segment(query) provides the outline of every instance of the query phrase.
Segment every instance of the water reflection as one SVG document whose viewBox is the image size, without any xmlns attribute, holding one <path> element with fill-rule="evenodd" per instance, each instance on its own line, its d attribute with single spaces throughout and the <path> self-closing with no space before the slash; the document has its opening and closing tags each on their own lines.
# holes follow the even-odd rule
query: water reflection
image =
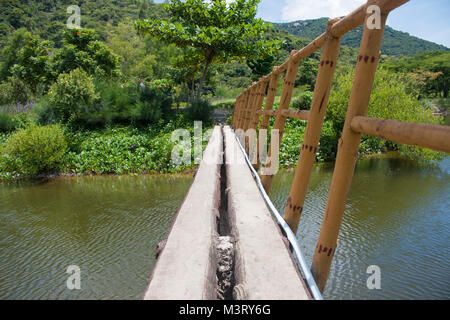
<svg viewBox="0 0 450 320">
<path fill-rule="evenodd" d="M 175 215 L 192 181 L 192 176 L 111 176 L 109 177 L 90 177 L 58 179 L 42 184 L 0 185 L 0 299 L 137 299 L 141 297 L 154 263 L 153 252 L 158 242 L 164 239 Z M 66 281 L 69 275 L 64 272 L 72 263 L 81 267 L 81 290 L 70 291 L 66 287 Z"/>
<path fill-rule="evenodd" d="M 420 168 L 413 162 L 397 158 L 379 158 L 358 161 L 355 175 L 350 192 L 340 234 L 338 247 L 331 271 L 324 297 L 330 299 L 450 299 L 450 249 L 448 245 L 450 236 L 449 220 L 450 206 L 450 158 L 440 163 L 439 168 L 430 169 Z M 311 182 L 297 236 L 308 263 L 312 263 L 312 256 L 318 237 L 332 176 L 333 164 L 317 165 L 313 171 Z M 275 178 L 270 196 L 279 211 L 283 212 L 294 174 L 292 170 L 280 172 Z M 368 290 L 366 286 L 367 275 L 366 270 L 369 265 L 379 265 L 382 275 L 381 290 Z"/>
</svg>

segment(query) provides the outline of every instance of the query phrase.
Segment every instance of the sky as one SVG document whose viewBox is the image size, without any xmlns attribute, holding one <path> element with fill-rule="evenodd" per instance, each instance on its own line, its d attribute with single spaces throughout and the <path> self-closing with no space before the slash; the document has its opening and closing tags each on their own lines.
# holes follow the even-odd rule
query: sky
<svg viewBox="0 0 450 320">
<path fill-rule="evenodd" d="M 420 38 L 444 45 L 450 47 L 450 0 L 411 0 L 390 13 L 387 22 L 388 25 L 397 30 L 403 31 Z M 297 20 L 312 19 L 324 17 L 329 17 L 333 18 L 346 15 L 359 6 L 367 1 L 363 0 L 261 0 L 258 9 L 258 17 L 270 22 L 289 22 Z M 157 3 L 164 2 L 156 0 Z"/>
</svg>

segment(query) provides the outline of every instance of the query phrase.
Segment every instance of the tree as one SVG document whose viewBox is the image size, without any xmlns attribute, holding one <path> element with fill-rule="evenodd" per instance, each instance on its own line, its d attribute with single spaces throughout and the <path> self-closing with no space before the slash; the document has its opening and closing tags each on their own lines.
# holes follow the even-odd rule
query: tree
<svg viewBox="0 0 450 320">
<path fill-rule="evenodd" d="M 39 38 L 39 36 L 33 35 L 24 29 L 19 29 L 9 38 L 7 43 L 2 52 L 2 59 L 3 61 L 0 67 L 0 80 L 6 80 L 6 78 L 13 75 L 24 81 L 26 83 L 36 92 L 39 83 L 47 83 L 49 79 L 49 58 L 51 45 L 49 41 L 44 41 Z"/>
<path fill-rule="evenodd" d="M 52 58 L 53 70 L 56 78 L 60 73 L 67 73 L 80 67 L 91 75 L 100 75 L 108 78 L 118 76 L 120 65 L 120 58 L 115 54 L 102 42 L 97 40 L 97 35 L 94 30 L 86 29 L 67 29 L 64 33 L 64 46 L 60 49 L 56 51 Z"/>
<path fill-rule="evenodd" d="M 261 77 L 268 74 L 272 71 L 272 67 L 275 59 L 273 55 L 268 55 L 266 56 L 261 58 L 255 59 L 247 59 L 247 65 L 252 71 L 252 75 L 251 77 L 253 81 L 257 80 Z"/>
<path fill-rule="evenodd" d="M 278 42 L 274 40 L 270 41 L 262 37 L 268 26 L 263 20 L 255 18 L 256 10 L 259 0 L 237 0 L 229 4 L 224 0 L 217 0 L 209 2 L 198 0 L 171 0 L 169 4 L 164 5 L 165 9 L 170 13 L 170 18 L 166 20 L 137 20 L 135 25 L 137 30 L 143 34 L 149 34 L 157 38 L 181 47 L 193 47 L 200 51 L 204 60 L 204 66 L 199 81 L 197 92 L 197 101 L 201 97 L 204 82 L 207 76 L 209 67 L 218 60 L 225 62 L 231 59 L 244 57 L 254 59 L 262 58 L 274 54 L 278 47 Z"/>
</svg>

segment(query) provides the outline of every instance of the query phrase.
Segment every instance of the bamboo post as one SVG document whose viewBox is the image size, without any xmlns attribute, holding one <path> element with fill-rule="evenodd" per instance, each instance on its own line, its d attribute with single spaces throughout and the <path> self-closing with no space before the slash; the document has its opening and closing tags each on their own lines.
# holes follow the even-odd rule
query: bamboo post
<svg viewBox="0 0 450 320">
<path fill-rule="evenodd" d="M 249 103 L 246 107 L 245 112 L 246 116 L 245 117 L 245 121 L 243 126 L 244 134 L 246 134 L 248 129 L 250 126 L 252 117 L 251 110 L 253 110 L 254 106 L 256 102 L 256 93 L 258 89 L 258 83 L 254 81 L 250 89 Z M 245 150 L 247 154 L 249 154 L 249 150 L 250 142 L 246 135 L 245 138 Z"/>
<path fill-rule="evenodd" d="M 250 110 L 252 110 L 254 106 L 256 98 L 257 84 L 258 83 L 254 82 L 251 87 L 249 93 L 249 102 L 247 105 L 245 110 L 246 114 L 244 125 L 243 129 L 246 131 L 249 127 L 251 120 L 251 115 L 252 117 Z"/>
<path fill-rule="evenodd" d="M 255 87 L 254 98 L 254 102 L 250 110 L 250 118 L 247 129 L 254 129 L 256 130 L 258 124 L 259 116 L 257 112 L 261 107 L 262 101 L 261 97 L 264 98 L 264 94 L 262 92 L 264 89 L 264 83 L 263 81 L 259 81 Z"/>
<path fill-rule="evenodd" d="M 250 94 L 250 87 L 248 87 L 244 92 L 244 98 L 242 102 L 242 105 L 240 109 L 241 110 L 240 121 L 238 127 L 239 129 L 243 129 L 243 128 L 245 121 L 246 113 L 245 109 L 246 109 L 249 102 Z"/>
<path fill-rule="evenodd" d="M 281 73 L 277 72 L 278 67 L 275 66 L 271 75 L 270 74 L 270 79 L 268 92 L 264 109 L 264 111 L 268 110 L 272 110 L 275 99 L 278 82 L 278 81 L 280 74 Z M 266 114 L 264 114 L 262 119 L 261 122 L 260 130 L 262 129 L 266 129 L 268 128 L 270 116 Z"/>
<path fill-rule="evenodd" d="M 270 115 L 266 112 L 272 111 L 273 106 L 275 99 L 279 77 L 280 73 L 277 66 L 274 66 L 272 72 L 269 76 L 269 84 L 268 91 L 265 103 L 264 109 L 261 114 L 263 115 L 259 131 L 258 138 L 258 152 L 257 167 L 259 168 L 260 164 L 262 160 L 266 161 L 268 157 L 265 157 L 267 142 L 267 130 L 269 125 Z M 265 154 L 263 157 L 261 153 Z"/>
<path fill-rule="evenodd" d="M 264 77 L 260 79 L 260 86 L 257 92 L 257 97 L 255 107 L 253 110 L 252 119 L 252 124 L 250 128 L 256 131 L 254 132 L 257 133 L 260 115 L 259 115 L 258 111 L 260 111 L 262 107 L 262 105 L 264 101 L 265 93 L 269 77 Z M 251 143 L 256 143 L 256 154 L 253 156 L 257 158 L 252 158 L 252 163 L 255 170 L 258 170 L 260 164 L 259 159 L 259 143 L 257 143 L 257 139 Z M 255 139 L 256 137 L 258 135 L 255 135 Z"/>
<path fill-rule="evenodd" d="M 319 64 L 318 73 L 306 129 L 300 155 L 296 169 L 294 178 L 284 213 L 284 218 L 295 235 L 297 231 L 298 225 L 303 208 L 311 173 L 315 160 L 316 151 L 318 147 L 327 106 L 340 47 L 341 37 L 334 37 L 331 33 L 331 27 L 338 19 L 333 19 L 328 22 L 325 42 L 323 48 L 321 60 Z"/>
<path fill-rule="evenodd" d="M 351 130 L 351 123 L 354 116 L 366 116 L 375 74 L 378 62 L 384 29 L 387 17 L 389 11 L 381 11 L 380 28 L 369 29 L 366 23 L 371 14 L 366 14 L 364 29 L 357 61 L 354 79 L 344 126 L 342 136 L 339 140 L 337 158 L 330 188 L 328 200 L 317 245 L 314 254 L 311 271 L 321 292 L 325 288 L 332 260 L 335 253 L 339 231 L 345 207 L 345 204 L 353 176 L 360 143 L 361 134 Z M 367 5 L 376 4 L 377 1 L 369 0 Z"/>
<path fill-rule="evenodd" d="M 233 128 L 236 130 L 239 128 L 239 124 L 241 119 L 241 116 L 242 104 L 245 97 L 245 89 L 240 95 L 240 99 L 239 97 L 236 113 L 236 117 Z"/>
<path fill-rule="evenodd" d="M 291 56 L 289 60 L 286 74 L 283 89 L 279 107 L 276 119 L 274 126 L 272 130 L 278 130 L 279 134 L 279 143 L 281 143 L 284 131 L 285 124 L 286 120 L 286 116 L 283 115 L 281 111 L 288 109 L 291 101 L 294 86 L 300 60 L 293 59 L 294 54 L 295 56 L 296 51 L 292 51 Z M 271 186 L 273 178 L 273 174 L 265 174 L 264 167 L 267 167 L 267 164 L 264 164 L 263 169 L 262 183 L 266 192 L 269 193 Z M 271 148 L 269 145 L 268 158 L 270 158 L 271 152 Z"/>
<path fill-rule="evenodd" d="M 232 115 L 232 120 L 231 127 L 235 129 L 238 122 L 240 104 L 242 96 L 242 92 L 236 99 L 235 104 Z"/>
</svg>

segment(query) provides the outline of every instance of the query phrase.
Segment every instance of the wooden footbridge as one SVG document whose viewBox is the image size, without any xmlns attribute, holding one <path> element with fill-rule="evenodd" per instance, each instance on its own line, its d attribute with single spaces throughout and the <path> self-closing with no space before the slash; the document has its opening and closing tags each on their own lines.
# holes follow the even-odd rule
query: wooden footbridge
<svg viewBox="0 0 450 320">
<path fill-rule="evenodd" d="M 352 180 L 362 134 L 368 134 L 405 144 L 420 146 L 444 152 L 450 153 L 450 127 L 372 118 L 366 116 L 388 13 L 408 0 L 370 0 L 343 18 L 330 20 L 325 32 L 301 50 L 293 51 L 289 59 L 267 76 L 254 83 L 237 97 L 231 127 L 215 127 L 194 181 L 177 215 L 165 244 L 161 246 L 157 262 L 143 299 L 321 299 L 321 293 L 325 287 L 333 257 L 337 252 L 337 242 L 345 204 Z M 320 233 L 311 268 L 307 266 L 295 238 L 320 137 L 335 70 L 342 36 L 362 24 L 364 28 L 345 123 L 339 143 L 336 162 Z M 303 142 L 299 141 L 301 152 L 283 219 L 268 198 L 274 171 L 266 170 L 274 164 L 269 161 L 281 142 L 286 118 L 308 120 Z M 288 110 L 300 61 L 321 48 L 322 54 L 312 102 L 309 111 Z M 284 72 L 284 85 L 278 110 L 272 110 L 278 81 Z M 264 156 L 264 143 L 270 117 L 275 117 L 268 154 Z"/>
</svg>

